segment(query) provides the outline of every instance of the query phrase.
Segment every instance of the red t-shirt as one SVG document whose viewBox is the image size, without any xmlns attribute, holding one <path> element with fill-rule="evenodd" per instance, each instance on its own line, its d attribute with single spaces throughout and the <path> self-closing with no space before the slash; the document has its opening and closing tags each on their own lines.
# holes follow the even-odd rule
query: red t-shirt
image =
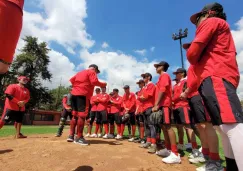
<svg viewBox="0 0 243 171">
<path fill-rule="evenodd" d="M 158 82 L 156 84 L 155 99 L 155 103 L 158 97 L 158 93 L 160 92 L 163 92 L 164 94 L 162 99 L 159 105 L 159 107 L 171 107 L 172 103 L 172 84 L 171 79 L 168 73 L 164 72 L 164 73 L 160 75 Z"/>
<path fill-rule="evenodd" d="M 143 88 L 141 89 L 137 92 L 136 107 L 136 114 L 139 114 L 143 112 L 144 110 L 144 106 L 143 101 L 141 101 L 140 102 L 139 97 L 142 96 L 143 92 Z"/>
<path fill-rule="evenodd" d="M 136 111 L 136 98 L 134 93 L 129 93 L 131 94 L 126 95 L 128 94 L 124 94 L 123 99 L 123 105 L 124 109 L 127 108 L 128 108 L 130 114 L 131 113 L 132 113 Z"/>
<path fill-rule="evenodd" d="M 103 83 L 98 80 L 97 75 L 94 70 L 88 69 L 86 70 L 85 70 L 78 72 L 75 76 L 70 79 L 70 81 L 72 85 L 72 89 L 71 94 L 74 95 L 78 95 L 85 96 L 89 99 L 92 97 L 94 89 L 95 86 L 104 87 L 107 85 Z"/>
<path fill-rule="evenodd" d="M 8 86 L 5 92 L 5 94 L 7 94 L 13 96 L 13 98 L 14 99 L 10 100 L 7 98 L 6 97 L 5 104 L 5 109 L 8 109 L 16 111 L 25 111 L 25 106 L 24 106 L 20 108 L 17 103 L 20 101 L 24 101 L 26 103 L 28 102 L 30 98 L 30 94 L 28 89 L 24 87 L 22 87 L 17 84 L 12 84 Z"/>
<path fill-rule="evenodd" d="M 185 99 L 181 99 L 180 97 L 181 93 L 185 90 L 183 89 L 186 89 L 187 80 L 186 79 L 182 79 L 181 81 L 180 79 L 180 82 L 174 85 L 173 90 L 173 98 L 172 98 L 174 110 L 175 109 L 182 107 L 189 107 L 188 101 Z"/>
<path fill-rule="evenodd" d="M 192 97 L 197 95 L 199 94 L 198 90 L 199 86 L 197 82 L 198 81 L 194 71 L 194 66 L 192 65 L 190 65 L 189 69 L 188 67 L 187 76 L 187 87 L 190 88 L 190 93 L 188 94 L 188 98 L 192 98 Z"/>
<path fill-rule="evenodd" d="M 98 102 L 99 102 L 97 106 L 97 111 L 102 111 L 107 110 L 108 103 L 110 99 L 110 96 L 106 93 L 102 94 L 102 93 L 98 95 L 97 98 Z"/>
<path fill-rule="evenodd" d="M 195 65 L 195 73 L 198 79 L 199 85 L 206 78 L 210 76 L 214 76 L 222 78 L 230 82 L 237 88 L 239 83 L 240 76 L 236 59 L 236 50 L 235 46 L 229 25 L 225 20 L 218 18 L 213 17 L 205 20 L 200 24 L 196 31 L 196 36 L 192 43 L 203 43 L 206 47 L 200 57 L 198 62 Z"/>
<path fill-rule="evenodd" d="M 120 113 L 121 111 L 121 106 L 123 101 L 121 96 L 114 96 L 109 99 L 114 102 L 112 104 L 111 102 L 111 107 L 110 112 L 111 114 Z"/>
<path fill-rule="evenodd" d="M 92 96 L 90 102 L 91 106 L 91 110 L 92 112 L 96 112 L 97 111 L 97 107 L 98 105 L 94 102 L 97 101 L 98 95 L 97 97 L 97 93 L 96 95 Z"/>
<path fill-rule="evenodd" d="M 143 96 L 144 96 L 146 100 L 144 102 L 143 100 L 144 107 L 143 105 L 144 110 L 145 110 L 154 106 L 154 99 L 155 101 L 154 97 L 155 89 L 155 85 L 151 82 L 149 82 L 143 89 Z"/>
<path fill-rule="evenodd" d="M 23 10 L 24 2 L 24 0 L 7 0 L 15 4 L 22 10 Z"/>
</svg>

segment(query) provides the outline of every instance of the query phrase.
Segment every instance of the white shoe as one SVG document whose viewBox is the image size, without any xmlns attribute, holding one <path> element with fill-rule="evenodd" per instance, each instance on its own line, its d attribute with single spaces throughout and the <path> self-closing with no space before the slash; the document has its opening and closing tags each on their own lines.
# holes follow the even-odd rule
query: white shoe
<svg viewBox="0 0 243 171">
<path fill-rule="evenodd" d="M 180 156 L 179 153 L 177 157 L 177 155 L 175 155 L 172 151 L 168 157 L 162 159 L 163 162 L 167 164 L 180 164 L 181 162 Z"/>
<path fill-rule="evenodd" d="M 102 138 L 102 134 L 98 134 L 98 138 Z"/>
<path fill-rule="evenodd" d="M 186 149 L 184 145 L 182 144 L 178 144 L 177 147 L 178 150 L 185 151 Z"/>
<path fill-rule="evenodd" d="M 134 140 L 133 136 L 132 138 L 128 139 L 129 142 L 133 142 Z"/>
<path fill-rule="evenodd" d="M 199 150 L 195 149 L 194 150 L 193 148 L 192 153 L 190 153 L 188 157 L 189 159 L 193 159 L 197 157 L 201 154 L 202 154 Z"/>
<path fill-rule="evenodd" d="M 117 135 L 117 137 L 115 139 L 119 140 L 123 138 L 121 135 Z"/>
<path fill-rule="evenodd" d="M 193 158 L 189 159 L 189 162 L 195 164 L 201 163 L 205 163 L 206 161 L 206 160 L 202 153 L 199 154 L 199 155 Z"/>
<path fill-rule="evenodd" d="M 108 139 L 108 135 L 106 133 L 103 137 L 103 139 Z"/>
<path fill-rule="evenodd" d="M 93 134 L 89 137 L 93 138 L 97 138 L 99 136 L 97 134 Z"/>
<path fill-rule="evenodd" d="M 86 138 L 91 136 L 89 133 L 85 135 Z"/>
<path fill-rule="evenodd" d="M 116 137 L 112 134 L 108 134 L 108 139 L 114 139 Z"/>
<path fill-rule="evenodd" d="M 192 149 L 192 145 L 193 144 L 189 143 L 185 145 L 186 150 L 188 150 Z"/>
<path fill-rule="evenodd" d="M 202 146 L 199 150 L 202 154 Z"/>
</svg>

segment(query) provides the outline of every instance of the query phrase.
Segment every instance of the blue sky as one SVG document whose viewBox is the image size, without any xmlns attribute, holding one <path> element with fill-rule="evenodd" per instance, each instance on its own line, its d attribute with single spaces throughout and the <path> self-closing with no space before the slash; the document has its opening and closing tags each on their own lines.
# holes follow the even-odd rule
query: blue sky
<svg viewBox="0 0 243 171">
<path fill-rule="evenodd" d="M 64 55 L 74 66 L 74 72 L 87 65 L 87 57 L 80 57 L 80 53 L 84 49 L 88 51 L 88 55 L 92 56 L 96 53 L 100 54 L 102 52 L 115 52 L 119 54 L 123 54 L 134 57 L 137 63 L 146 60 L 149 66 L 149 62 L 165 60 L 171 65 L 174 70 L 176 66 L 181 66 L 180 56 L 179 41 L 172 40 L 172 34 L 182 28 L 182 29 L 189 28 L 189 33 L 188 38 L 182 40 L 184 42 L 188 42 L 192 40 L 195 32 L 195 26 L 190 23 L 189 19 L 192 14 L 201 10 L 205 4 L 213 2 L 208 0 L 198 1 L 188 0 L 184 1 L 174 0 L 122 0 L 79 0 L 86 2 L 86 16 L 80 18 L 85 25 L 84 29 L 89 35 L 87 39 L 94 41 L 95 43 L 87 48 L 82 45 L 82 41 L 80 39 L 80 44 L 76 42 L 72 48 L 75 53 L 69 53 L 64 43 L 54 39 L 47 39 L 43 38 L 43 40 L 47 40 L 51 49 Z M 58 3 L 64 0 L 55 0 L 56 3 L 51 4 L 49 0 L 26 0 L 25 6 L 24 10 L 31 14 L 38 13 L 45 19 L 52 18 L 52 11 L 50 6 L 52 5 L 54 10 L 55 6 L 59 7 Z M 239 0 L 217 1 L 222 4 L 228 17 L 228 21 L 232 29 L 236 30 L 236 23 L 240 20 L 243 15 L 242 11 L 243 1 Z M 108 70 L 106 68 L 100 77 L 106 80 Z M 137 50 L 142 50 L 146 50 L 145 56 L 134 52 Z M 73 0 L 69 2 L 74 4 L 69 8 L 73 8 L 77 4 L 78 1 Z M 105 42 L 110 46 L 106 48 L 101 47 L 104 42 Z M 67 13 L 63 12 L 61 16 L 56 16 L 61 18 Z M 153 52 L 150 49 L 151 47 L 155 47 Z M 146 67 L 141 70 L 146 71 Z M 185 58 L 185 50 L 184 52 L 184 60 Z M 103 58 L 107 60 L 109 58 Z"/>
</svg>

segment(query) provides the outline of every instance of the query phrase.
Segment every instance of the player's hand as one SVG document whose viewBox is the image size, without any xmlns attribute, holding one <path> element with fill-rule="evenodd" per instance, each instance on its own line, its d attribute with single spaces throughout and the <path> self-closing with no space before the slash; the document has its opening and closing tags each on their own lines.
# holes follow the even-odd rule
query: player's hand
<svg viewBox="0 0 243 171">
<path fill-rule="evenodd" d="M 24 101 L 20 101 L 17 103 L 19 107 L 23 107 L 25 104 L 25 102 Z"/>
<path fill-rule="evenodd" d="M 157 112 L 159 109 L 160 108 L 156 105 L 152 108 L 152 112 Z"/>
<path fill-rule="evenodd" d="M 181 92 L 180 98 L 182 99 L 186 99 L 187 97 L 187 93 L 183 92 L 182 94 Z"/>
</svg>

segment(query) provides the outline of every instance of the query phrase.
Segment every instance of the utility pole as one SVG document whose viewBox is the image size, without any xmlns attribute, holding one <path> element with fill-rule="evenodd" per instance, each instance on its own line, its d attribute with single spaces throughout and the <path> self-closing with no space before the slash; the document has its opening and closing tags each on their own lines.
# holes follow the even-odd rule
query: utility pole
<svg viewBox="0 0 243 171">
<path fill-rule="evenodd" d="M 182 39 L 187 37 L 188 33 L 188 29 L 186 28 L 182 34 L 182 29 L 179 30 L 179 34 L 174 33 L 172 36 L 172 39 L 175 40 L 180 40 L 180 46 L 181 58 L 182 68 L 184 68 L 184 61 L 183 57 L 182 44 Z"/>
</svg>

